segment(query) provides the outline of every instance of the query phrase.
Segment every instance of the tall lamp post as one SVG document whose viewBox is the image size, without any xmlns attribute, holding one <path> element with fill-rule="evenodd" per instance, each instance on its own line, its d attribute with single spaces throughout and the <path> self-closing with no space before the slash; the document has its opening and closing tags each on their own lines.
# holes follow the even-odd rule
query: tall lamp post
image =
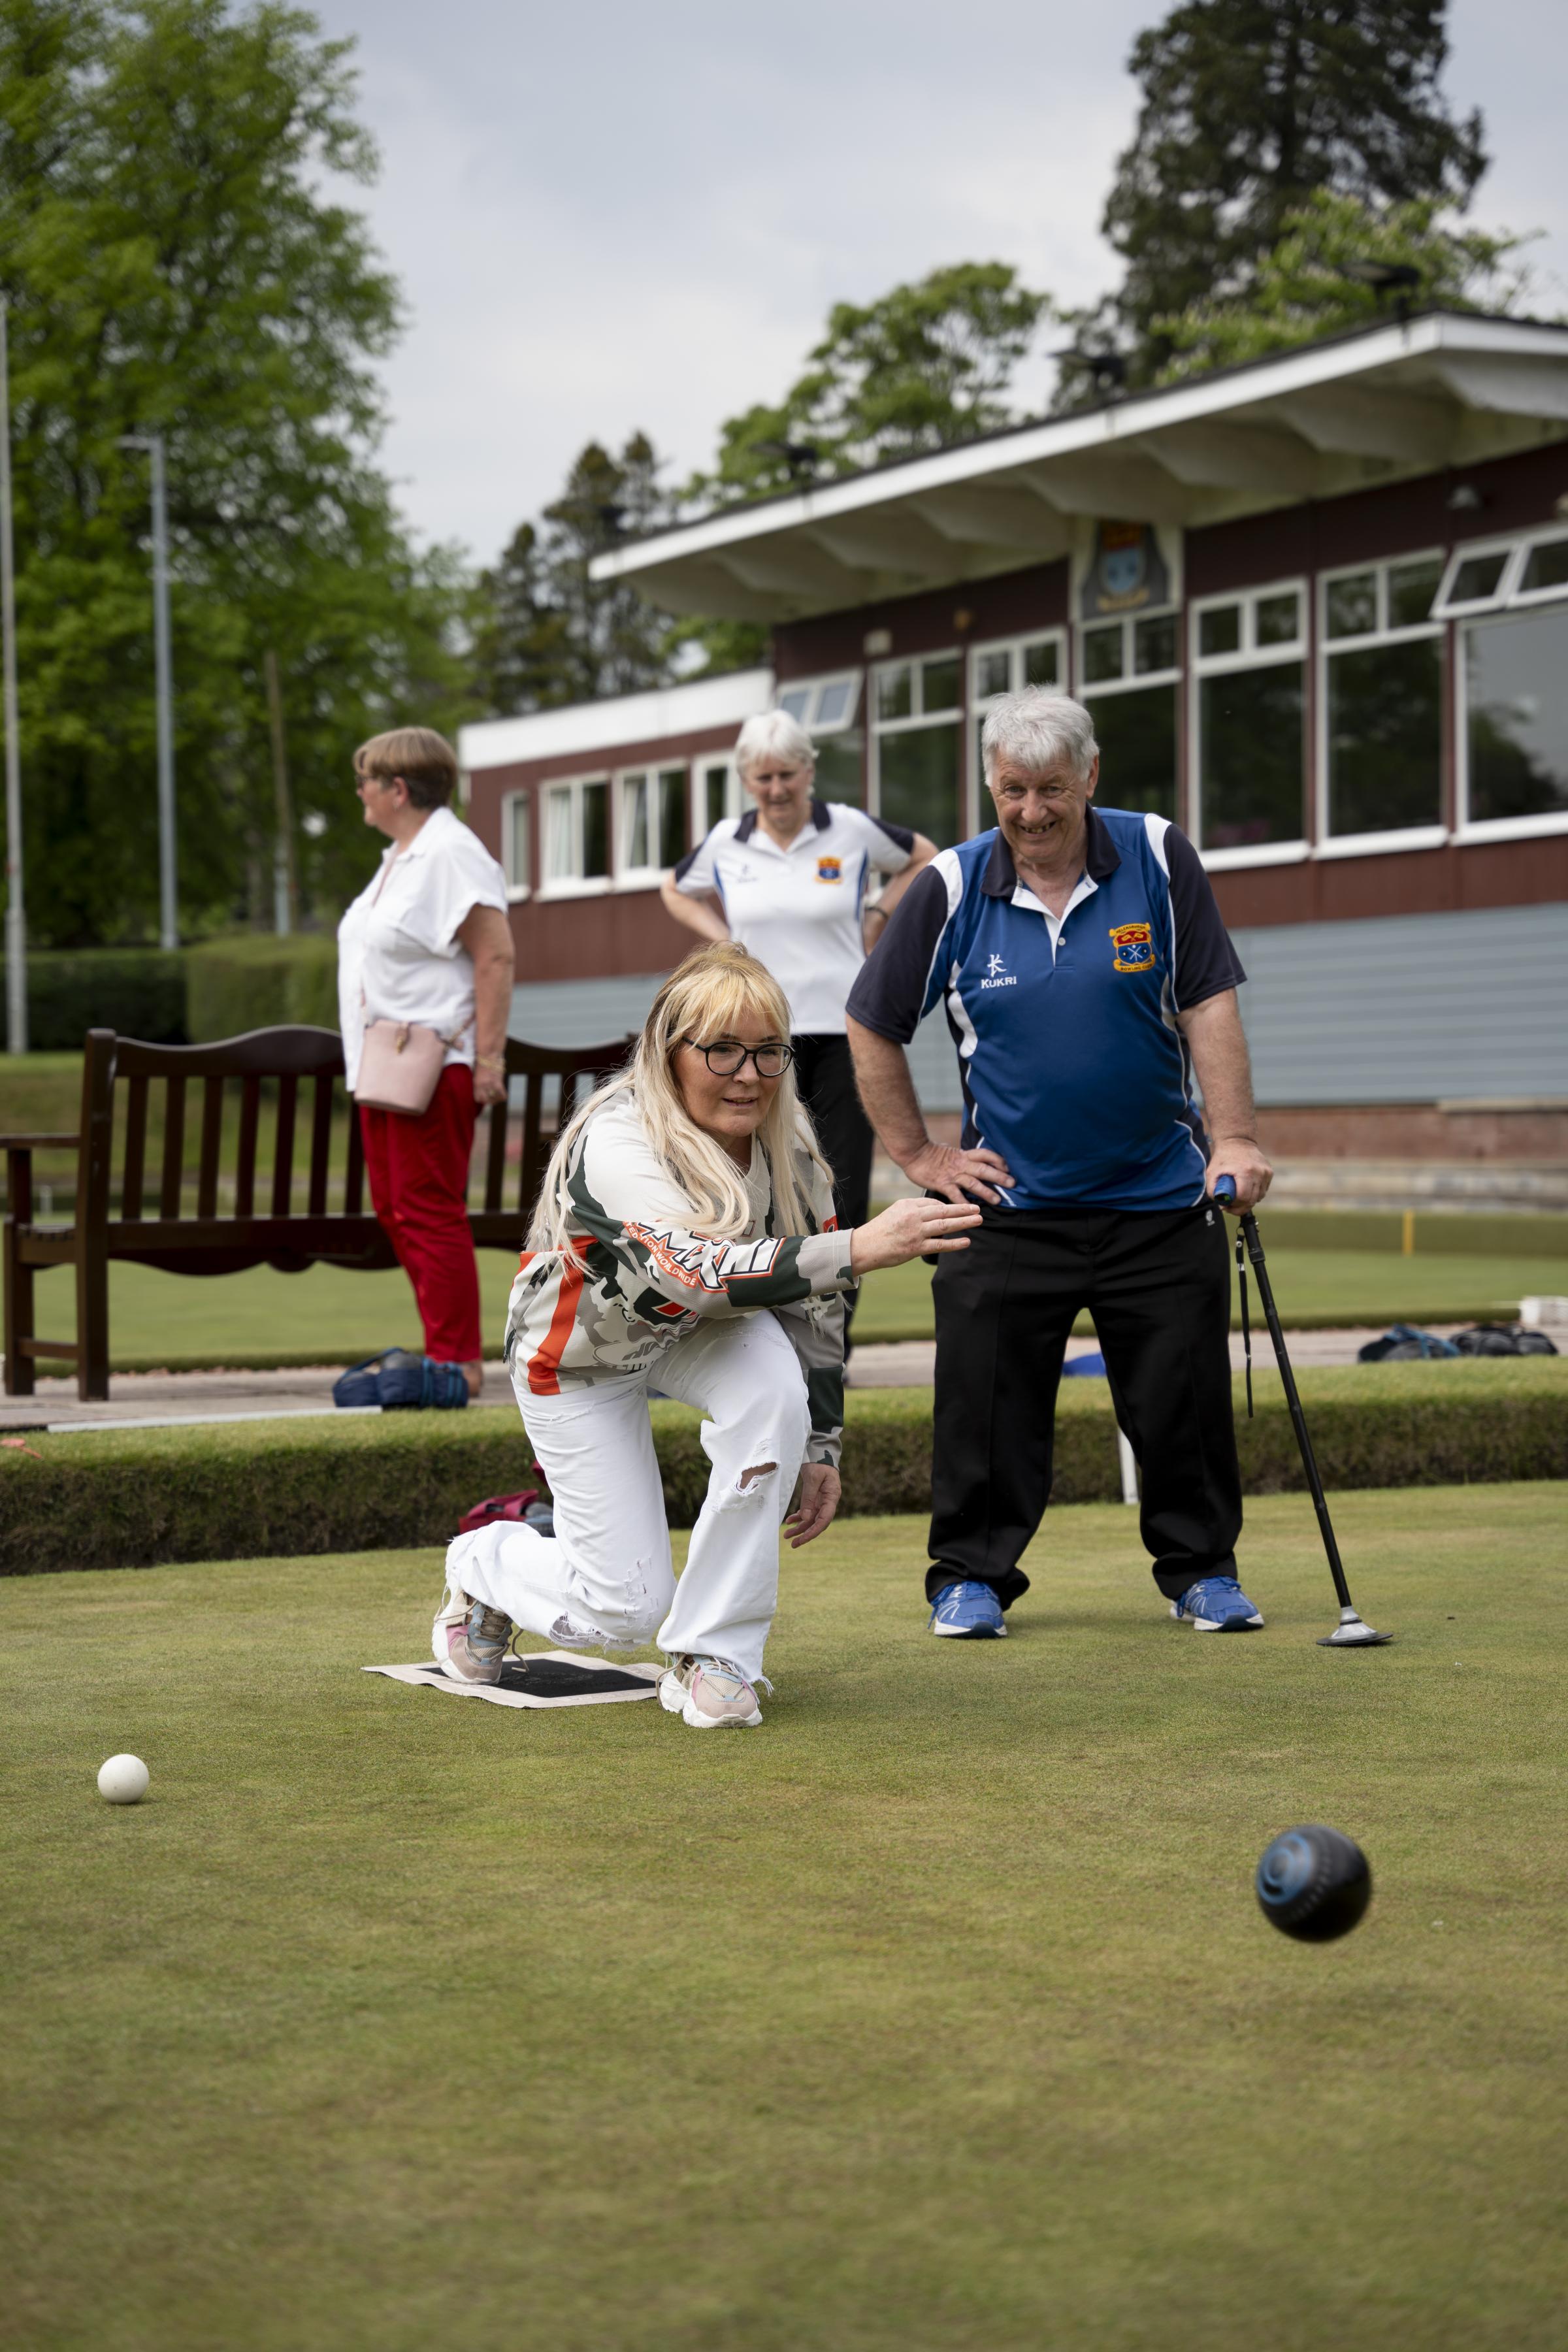
<svg viewBox="0 0 1568 2352">
<path fill-rule="evenodd" d="M 3 639 L 3 701 L 5 744 L 7 899 L 5 923 L 7 1050 L 10 1055 L 26 1055 L 28 1046 L 26 957 L 26 930 L 16 646 L 8 373 L 7 305 L 0 297 L 0 635 Z"/>
<path fill-rule="evenodd" d="M 168 951 L 179 945 L 176 892 L 175 820 L 165 461 L 165 444 L 162 434 L 121 436 L 122 447 L 145 449 L 150 454 L 157 743 L 157 787 L 160 847 L 160 945 Z"/>
</svg>

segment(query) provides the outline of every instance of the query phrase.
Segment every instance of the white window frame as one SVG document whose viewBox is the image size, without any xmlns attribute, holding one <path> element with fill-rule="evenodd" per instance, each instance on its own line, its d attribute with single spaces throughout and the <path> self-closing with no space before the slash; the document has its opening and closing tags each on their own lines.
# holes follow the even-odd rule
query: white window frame
<svg viewBox="0 0 1568 2352">
<path fill-rule="evenodd" d="M 1068 633 L 1065 625 L 1053 625 L 1005 638 L 988 640 L 973 646 L 969 650 L 967 681 L 967 760 L 965 782 L 970 834 L 980 831 L 981 793 L 985 785 L 979 745 L 979 727 L 989 711 L 1006 694 L 1022 690 L 1025 684 L 1025 653 L 1046 643 L 1056 647 L 1058 677 L 1055 691 L 1068 691 L 1069 664 Z M 982 697 L 979 688 L 981 661 L 1000 656 L 1007 656 L 1009 685 Z"/>
<path fill-rule="evenodd" d="M 1443 819 L 1427 825 L 1333 835 L 1329 832 L 1329 662 L 1335 655 L 1428 639 L 1446 640 L 1447 630 L 1436 613 L 1447 571 L 1441 572 L 1426 621 L 1390 625 L 1388 572 L 1424 561 L 1444 564 L 1444 549 L 1429 546 L 1352 564 L 1339 565 L 1316 576 L 1317 647 L 1313 685 L 1317 719 L 1313 784 L 1315 856 L 1323 860 L 1443 847 L 1452 836 Z M 1372 631 L 1331 639 L 1327 629 L 1330 589 L 1339 581 L 1375 574 L 1376 620 Z M 1439 809 L 1442 804 L 1441 741 L 1448 666 L 1446 645 L 1439 672 Z"/>
<path fill-rule="evenodd" d="M 864 672 L 858 667 L 808 678 L 785 680 L 775 688 L 775 709 L 786 710 L 815 738 L 847 730 L 858 722 L 864 688 Z M 842 716 L 825 721 L 820 715 L 823 701 L 833 688 L 845 687 L 850 688 L 847 705 Z M 788 707 L 795 701 L 801 705 L 796 710 Z"/>
<path fill-rule="evenodd" d="M 880 743 L 885 736 L 915 732 L 944 724 L 958 729 L 960 817 L 967 824 L 969 816 L 968 761 L 964 733 L 968 722 L 967 679 L 963 647 L 952 646 L 879 661 L 872 666 L 868 684 L 868 811 L 873 814 L 880 814 Z M 953 661 L 958 667 L 959 698 L 957 704 L 929 713 L 923 711 L 923 667 L 940 661 Z M 883 719 L 879 713 L 879 687 L 884 674 L 907 667 L 912 672 L 911 713 L 900 719 Z"/>
<path fill-rule="evenodd" d="M 524 786 L 503 793 L 500 805 L 501 862 L 506 877 L 508 903 L 526 901 L 531 895 L 531 792 Z M 520 876 L 515 870 L 514 852 L 516 842 L 515 815 L 521 807 L 524 816 L 523 842 L 525 871 Z"/>
<path fill-rule="evenodd" d="M 690 761 L 689 808 L 690 819 L 689 846 L 697 847 L 705 840 L 710 828 L 707 816 L 707 780 L 710 770 L 722 766 L 726 772 L 724 817 L 739 817 L 744 811 L 744 793 L 733 755 L 722 751 L 696 755 Z"/>
<path fill-rule="evenodd" d="M 1104 615 L 1075 623 L 1073 634 L 1074 685 L 1070 690 L 1086 704 L 1089 698 L 1146 689 L 1181 681 L 1182 633 L 1180 606 L 1173 604 L 1118 615 Z M 1175 664 L 1161 670 L 1134 674 L 1131 667 L 1134 649 L 1133 628 L 1138 624 L 1159 619 L 1174 620 Z M 1085 673 L 1084 645 L 1086 635 L 1119 627 L 1122 630 L 1123 659 L 1122 675 L 1111 679 L 1088 681 Z"/>
<path fill-rule="evenodd" d="M 1187 656 L 1192 687 L 1188 696 L 1186 747 L 1192 835 L 1206 871 L 1231 871 L 1303 862 L 1311 853 L 1312 845 L 1305 834 L 1280 842 L 1214 849 L 1202 847 L 1204 827 L 1200 680 L 1209 677 L 1299 664 L 1303 677 L 1303 753 L 1313 676 L 1310 660 L 1309 582 L 1298 575 L 1209 594 L 1191 602 L 1187 611 Z M 1295 640 L 1259 645 L 1257 635 L 1258 604 L 1287 593 L 1296 594 L 1300 630 Z M 1201 616 L 1208 612 L 1235 606 L 1241 608 L 1240 645 L 1235 652 L 1200 655 Z M 1304 824 L 1307 820 L 1310 780 L 1303 766 L 1301 803 Z"/>
<path fill-rule="evenodd" d="M 1568 541 L 1568 529 L 1560 523 L 1507 535 L 1461 542 L 1454 548 L 1432 606 L 1434 619 L 1467 619 L 1507 609 L 1530 609 L 1568 598 L 1568 584 L 1527 590 L 1521 585 L 1531 552 L 1539 546 Z M 1475 558 L 1496 554 L 1505 558 L 1498 586 L 1488 595 L 1456 601 L 1452 593 L 1460 568 Z"/>
<path fill-rule="evenodd" d="M 602 769 L 571 777 L 551 777 L 538 787 L 542 871 L 535 890 L 540 900 L 576 898 L 603 895 L 614 888 L 614 835 L 615 798 L 611 775 Z M 583 852 L 583 795 L 585 786 L 604 784 L 609 797 L 608 822 L 611 872 L 602 877 L 585 877 L 579 871 L 562 877 L 549 872 L 551 808 L 553 796 L 564 792 L 570 795 L 572 836 L 579 869 Z"/>
<path fill-rule="evenodd" d="M 1568 811 L 1516 817 L 1472 820 L 1469 815 L 1468 667 L 1465 629 L 1473 623 L 1568 604 L 1568 584 L 1528 592 L 1520 586 L 1531 551 L 1538 545 L 1563 542 L 1568 533 L 1560 526 L 1481 542 L 1468 542 L 1456 551 L 1434 606 L 1456 621 L 1453 652 L 1457 823 L 1453 838 L 1461 845 L 1554 836 L 1568 833 Z M 1445 601 L 1460 561 L 1476 554 L 1499 552 L 1510 551 L 1497 589 L 1490 597 L 1455 604 Z"/>
<path fill-rule="evenodd" d="M 630 787 L 639 780 L 659 792 L 662 779 L 679 776 L 683 801 L 683 822 L 681 831 L 683 849 L 691 844 L 691 779 L 689 761 L 651 761 L 616 773 L 614 780 L 614 844 L 612 851 L 613 877 L 616 890 L 642 890 L 657 887 L 674 867 L 646 863 L 633 866 L 630 858 Z M 662 812 L 649 802 L 648 837 L 650 845 L 657 842 L 661 828 L 658 821 Z"/>
</svg>

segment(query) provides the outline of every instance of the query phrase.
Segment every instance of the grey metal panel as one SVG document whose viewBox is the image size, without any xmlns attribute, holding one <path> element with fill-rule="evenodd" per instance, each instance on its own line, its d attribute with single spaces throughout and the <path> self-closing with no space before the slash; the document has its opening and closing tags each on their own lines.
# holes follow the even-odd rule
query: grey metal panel
<svg viewBox="0 0 1568 2352">
<path fill-rule="evenodd" d="M 1568 1097 L 1568 903 L 1242 929 L 1233 935 L 1249 982 L 1239 993 L 1259 1101 L 1265 1105 L 1392 1103 L 1506 1097 Z M 549 1045 L 595 1044 L 640 1026 L 662 974 L 521 985 L 513 992 L 512 1034 Z M 931 1111 L 961 1108 L 956 1055 L 940 1003 L 916 1034 L 910 1062 L 921 1103 Z"/>
<path fill-rule="evenodd" d="M 1242 929 L 1233 937 L 1250 982 L 1239 993 L 1260 1104 L 1296 1105 L 1418 1102 L 1458 1098 L 1568 1097 L 1568 903 Z"/>
</svg>

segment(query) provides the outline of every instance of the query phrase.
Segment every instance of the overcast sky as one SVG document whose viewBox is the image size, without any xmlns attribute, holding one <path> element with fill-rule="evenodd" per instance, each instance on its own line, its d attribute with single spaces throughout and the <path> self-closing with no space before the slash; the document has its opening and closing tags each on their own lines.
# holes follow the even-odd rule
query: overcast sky
<svg viewBox="0 0 1568 2352">
<path fill-rule="evenodd" d="M 805 0 L 767 11 L 689 0 L 602 0 L 573 9 L 525 0 L 315 0 L 326 30 L 356 37 L 362 110 L 383 149 L 382 178 L 360 201 L 405 291 L 409 327 L 384 373 L 391 422 L 384 454 L 418 530 L 491 559 L 516 524 L 552 497 L 583 442 L 647 429 L 678 478 L 710 458 L 719 420 L 787 386 L 835 299 L 864 299 L 946 261 L 1003 258 L 1066 303 L 1091 299 L 1120 275 L 1096 228 L 1115 156 L 1131 132 L 1137 92 L 1123 66 L 1133 34 L 1162 13 L 1162 0 Z M 1568 310 L 1568 177 L 1563 171 L 1563 18 L 1559 0 L 1453 0 L 1447 89 L 1456 107 L 1482 106 L 1493 163 L 1473 212 L 1483 225 L 1549 230 L 1536 252 L 1539 311 Z M 1042 401 L 1049 378 L 1042 361 L 1019 387 L 1026 407 Z"/>
</svg>

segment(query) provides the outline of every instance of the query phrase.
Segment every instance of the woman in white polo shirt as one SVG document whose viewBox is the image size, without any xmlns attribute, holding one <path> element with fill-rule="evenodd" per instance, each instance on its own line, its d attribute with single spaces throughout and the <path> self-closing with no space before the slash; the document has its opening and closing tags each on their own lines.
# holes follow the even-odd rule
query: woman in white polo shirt
<svg viewBox="0 0 1568 2352">
<path fill-rule="evenodd" d="M 432 729 L 405 728 L 370 740 L 355 753 L 355 769 L 365 824 L 390 837 L 376 877 L 348 909 L 339 928 L 339 1000 L 348 1088 L 356 1089 L 365 1026 L 378 1019 L 425 1025 L 448 1042 L 434 1097 L 419 1116 L 362 1105 L 359 1111 L 373 1205 L 415 1289 L 437 1402 L 461 1405 L 480 1390 L 482 1361 L 478 1277 L 466 1204 L 478 1107 L 500 1101 L 505 1094 L 504 1047 L 510 1005 L 513 961 L 504 872 L 479 838 L 447 806 L 458 779 L 452 746 Z"/>
<path fill-rule="evenodd" d="M 810 736 L 788 714 L 776 710 L 745 721 L 736 744 L 735 766 L 755 806 L 740 819 L 723 818 L 663 884 L 663 902 L 676 919 L 705 940 L 736 939 L 774 975 L 790 1003 L 795 1081 L 833 1173 L 836 1213 L 844 1229 L 865 1223 L 868 1208 L 874 1135 L 858 1099 L 844 1009 L 868 949 L 913 877 L 937 853 L 930 839 L 851 806 L 820 802 L 812 794 L 816 758 Z M 875 907 L 865 905 L 872 877 L 887 877 Z"/>
</svg>

